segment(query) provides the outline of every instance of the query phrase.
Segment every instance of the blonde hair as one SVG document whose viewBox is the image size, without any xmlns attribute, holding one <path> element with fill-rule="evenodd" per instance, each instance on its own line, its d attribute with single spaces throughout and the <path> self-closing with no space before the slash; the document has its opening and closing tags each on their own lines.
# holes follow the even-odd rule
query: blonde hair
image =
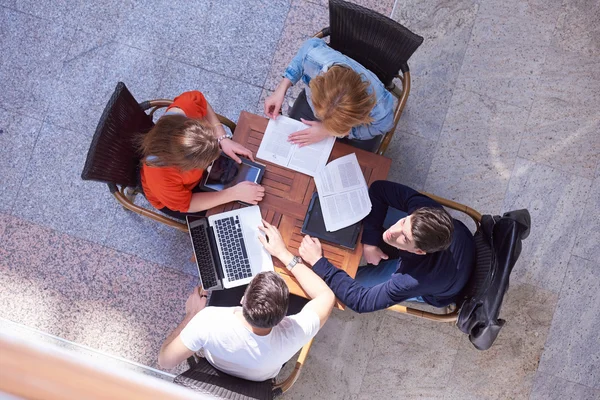
<svg viewBox="0 0 600 400">
<path fill-rule="evenodd" d="M 183 115 L 167 115 L 160 118 L 154 127 L 147 134 L 138 136 L 137 143 L 145 163 L 150 166 L 173 166 L 185 171 L 196 169 L 205 169 L 219 156 L 220 152 L 218 141 L 214 136 L 214 128 L 201 120 L 189 118 Z M 154 156 L 149 161 L 145 158 L 149 156 Z"/>
<path fill-rule="evenodd" d="M 362 79 L 360 75 L 352 69 L 342 66 L 333 66 L 325 73 L 316 77 L 310 81 L 311 97 L 316 116 L 323 124 L 325 128 L 339 136 L 345 136 L 352 127 L 373 122 L 370 114 L 376 102 L 374 93 L 369 94 L 368 89 L 370 84 Z"/>
</svg>

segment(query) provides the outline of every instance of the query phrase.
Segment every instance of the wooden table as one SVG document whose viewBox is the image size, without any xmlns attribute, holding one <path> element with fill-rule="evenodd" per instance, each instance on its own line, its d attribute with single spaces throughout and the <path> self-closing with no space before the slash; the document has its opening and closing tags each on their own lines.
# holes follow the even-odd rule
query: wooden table
<svg viewBox="0 0 600 400">
<path fill-rule="evenodd" d="M 313 177 L 258 159 L 256 160 L 267 165 L 265 173 L 261 183 L 265 188 L 266 192 L 264 199 L 259 204 L 263 218 L 272 224 L 278 227 L 289 250 L 299 256 L 298 249 L 302 239 L 301 229 L 312 195 L 316 189 Z M 386 179 L 391 163 L 391 159 L 355 148 L 337 141 L 328 160 L 330 161 L 355 152 L 366 181 L 368 185 L 377 180 Z M 244 145 L 256 155 L 268 123 L 267 118 L 246 112 L 242 112 L 239 119 L 233 140 Z M 344 270 L 351 276 L 355 276 L 362 254 L 362 246 L 359 235 L 358 243 L 354 251 L 334 245 L 322 242 L 325 257 L 334 265 Z M 308 297 L 284 265 L 274 258 L 275 270 L 283 277 L 292 293 L 307 298 Z M 208 216 L 241 207 L 239 203 L 235 202 L 216 207 L 208 211 Z M 338 301 L 337 307 L 344 309 L 343 305 Z"/>
</svg>

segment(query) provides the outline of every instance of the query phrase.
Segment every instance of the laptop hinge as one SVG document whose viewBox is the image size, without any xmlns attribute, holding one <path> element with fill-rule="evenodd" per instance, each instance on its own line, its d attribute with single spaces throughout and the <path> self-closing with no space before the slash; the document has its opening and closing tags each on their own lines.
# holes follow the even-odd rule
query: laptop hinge
<svg viewBox="0 0 600 400">
<path fill-rule="evenodd" d="M 215 234 L 212 226 L 208 225 L 207 228 L 208 238 L 213 258 L 216 268 L 217 277 L 218 277 L 220 281 L 224 280 L 223 270 L 220 258 L 220 254 L 217 247 Z"/>
</svg>

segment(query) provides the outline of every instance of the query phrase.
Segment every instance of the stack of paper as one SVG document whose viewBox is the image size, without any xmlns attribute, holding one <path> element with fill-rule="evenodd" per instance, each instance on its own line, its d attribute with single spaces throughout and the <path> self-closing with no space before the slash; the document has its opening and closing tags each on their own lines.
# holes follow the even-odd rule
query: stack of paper
<svg viewBox="0 0 600 400">
<path fill-rule="evenodd" d="M 372 206 L 368 193 L 368 188 L 358 162 L 356 155 L 352 153 L 331 162 L 314 176 L 323 214 L 326 231 L 334 231 L 344 228 L 362 220 L 370 213 Z"/>
<path fill-rule="evenodd" d="M 284 116 L 280 116 L 275 120 L 269 120 L 267 128 L 265 132 L 257 153 L 258 158 L 271 162 L 314 177 L 317 172 L 325 166 L 335 143 L 335 137 L 330 137 L 317 143 L 300 147 L 288 141 L 288 136 L 293 133 L 310 127 L 299 121 Z"/>
</svg>

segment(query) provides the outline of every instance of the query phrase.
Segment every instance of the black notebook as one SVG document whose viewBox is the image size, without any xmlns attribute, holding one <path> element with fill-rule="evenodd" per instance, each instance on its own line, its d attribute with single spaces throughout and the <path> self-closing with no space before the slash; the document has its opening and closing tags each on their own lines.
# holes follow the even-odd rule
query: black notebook
<svg viewBox="0 0 600 400">
<path fill-rule="evenodd" d="M 308 210 L 305 217 L 301 232 L 312 237 L 315 237 L 334 244 L 353 250 L 355 249 L 361 226 L 361 221 L 358 222 L 345 228 L 332 232 L 328 232 L 325 227 L 323 216 L 317 192 L 314 192 Z"/>
</svg>

